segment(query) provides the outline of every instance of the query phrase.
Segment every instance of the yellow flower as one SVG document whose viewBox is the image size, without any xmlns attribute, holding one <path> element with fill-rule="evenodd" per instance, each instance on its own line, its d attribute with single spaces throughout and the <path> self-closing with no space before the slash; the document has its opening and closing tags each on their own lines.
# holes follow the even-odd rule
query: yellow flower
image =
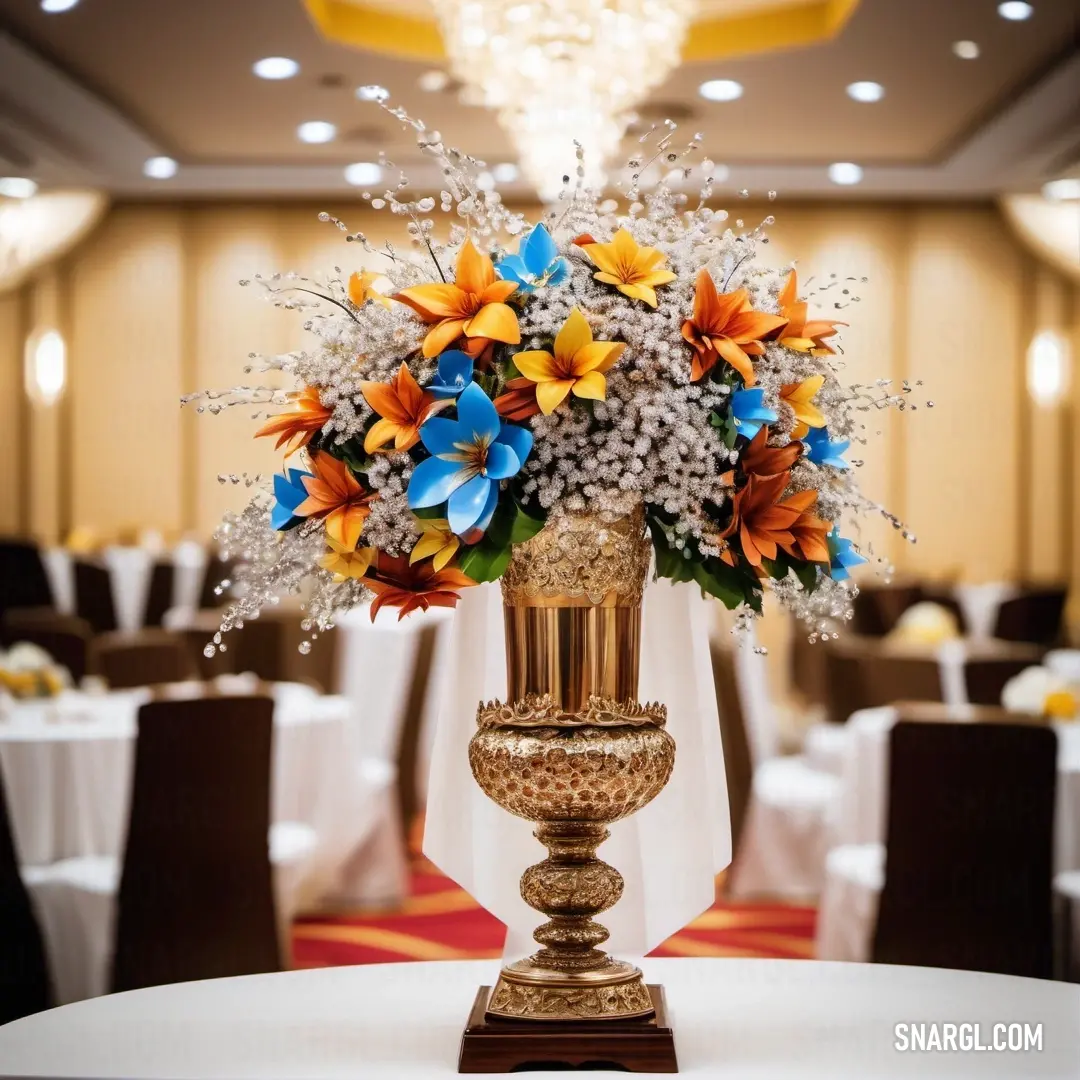
<svg viewBox="0 0 1080 1080">
<path fill-rule="evenodd" d="M 1071 690 L 1058 690 L 1048 694 L 1044 701 L 1043 712 L 1046 717 L 1054 719 L 1073 719 L 1080 715 L 1080 701 Z"/>
<path fill-rule="evenodd" d="M 441 571 L 456 553 L 460 544 L 459 538 L 452 532 L 446 519 L 416 519 L 423 532 L 410 553 L 409 564 L 412 565 L 431 556 L 434 571 Z"/>
<path fill-rule="evenodd" d="M 571 391 L 577 397 L 604 400 L 606 396 L 606 380 L 604 375 L 618 359 L 625 347 L 623 342 L 594 342 L 591 330 L 583 314 L 575 306 L 554 341 L 554 355 L 544 350 L 520 352 L 513 357 L 516 367 L 528 379 L 537 384 L 536 398 L 542 412 L 550 415 Z"/>
<path fill-rule="evenodd" d="M 350 578 L 359 579 L 363 578 L 378 552 L 374 547 L 350 549 L 327 535 L 329 551 L 319 559 L 319 565 L 333 574 L 338 581 Z"/>
<path fill-rule="evenodd" d="M 816 375 L 806 379 L 799 383 L 787 384 L 781 387 L 780 400 L 791 406 L 794 412 L 796 422 L 791 432 L 791 438 L 800 439 L 807 434 L 810 428 L 823 428 L 827 421 L 812 400 L 824 384 L 825 379 L 824 375 Z"/>
<path fill-rule="evenodd" d="M 349 300 L 357 307 L 362 307 L 366 300 L 373 300 L 388 308 L 392 305 L 390 299 L 377 291 L 374 287 L 374 283 L 379 275 L 362 269 L 350 276 L 348 287 Z"/>
<path fill-rule="evenodd" d="M 619 229 L 610 243 L 587 243 L 581 245 L 582 249 L 599 269 L 593 276 L 596 280 L 615 285 L 620 292 L 632 299 L 641 300 L 654 308 L 658 306 L 654 287 L 665 284 L 675 279 L 676 275 L 670 271 L 659 269 L 666 259 L 665 255 L 657 249 L 639 246 L 626 229 Z"/>
</svg>

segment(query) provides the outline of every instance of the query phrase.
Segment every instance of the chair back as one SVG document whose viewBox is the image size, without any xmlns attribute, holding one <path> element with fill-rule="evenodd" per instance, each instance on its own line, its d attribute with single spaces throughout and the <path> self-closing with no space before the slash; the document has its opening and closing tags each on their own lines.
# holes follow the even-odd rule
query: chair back
<svg viewBox="0 0 1080 1080">
<path fill-rule="evenodd" d="M 0 639 L 6 647 L 21 641 L 33 643 L 46 651 L 60 665 L 69 671 L 74 682 L 78 683 L 87 672 L 90 644 L 93 634 L 91 625 L 81 617 L 59 614 L 51 608 L 11 609 L 4 614 L 0 629 Z"/>
<path fill-rule="evenodd" d="M 859 587 L 859 592 L 853 602 L 853 621 L 852 628 L 857 634 L 875 637 L 882 637 L 894 628 L 903 612 L 923 598 L 921 588 L 916 585 L 867 585 Z"/>
<path fill-rule="evenodd" d="M 174 982 L 276 971 L 281 965 L 268 844 L 273 704 L 269 697 L 203 696 L 150 702 L 140 709 L 130 823 L 119 892 L 112 988 L 113 992 Z"/>
<path fill-rule="evenodd" d="M 0 768 L 0 959 L 0 1025 L 48 1008 L 51 1004 L 50 985 L 42 936 L 20 874 L 19 864 L 14 845 L 4 788 L 3 772 Z"/>
<path fill-rule="evenodd" d="M 54 607 L 54 599 L 39 549 L 35 544 L 13 539 L 2 539 L 0 543 L 0 618 L 9 610 L 19 608 L 42 607 Z"/>
<path fill-rule="evenodd" d="M 143 626 L 153 628 L 162 626 L 165 613 L 173 606 L 175 571 L 172 563 L 168 561 L 158 561 L 152 567 L 143 617 Z"/>
<path fill-rule="evenodd" d="M 994 636 L 1003 640 L 1053 646 L 1061 640 L 1067 595 L 1066 588 L 1032 589 L 1019 596 L 1003 602 L 999 608 L 994 632 Z"/>
<path fill-rule="evenodd" d="M 117 628 L 110 573 L 105 566 L 77 558 L 73 563 L 77 615 L 91 624 L 95 633 L 114 632 Z"/>
<path fill-rule="evenodd" d="M 1049 979 L 1052 968 L 1051 886 L 1057 738 L 1052 728 L 1006 723 L 928 723 L 901 720 L 891 730 L 886 867 L 872 949 L 874 962 L 974 970 Z"/>
<path fill-rule="evenodd" d="M 868 696 L 868 707 L 884 706 L 897 701 L 943 701 L 940 661 L 934 655 L 905 655 L 883 650 L 865 653 L 859 659 L 862 684 Z"/>
<path fill-rule="evenodd" d="M 880 703 L 871 697 L 864 683 L 864 674 L 860 659 L 863 650 L 855 645 L 851 639 L 842 639 L 837 642 L 830 642 L 821 646 L 824 652 L 826 718 L 828 722 L 844 724 L 854 712 Z"/>
<path fill-rule="evenodd" d="M 158 629 L 148 629 L 131 633 L 119 632 L 100 635 L 92 642 L 90 663 L 93 673 L 102 676 L 113 690 L 183 681 L 195 674 L 185 639 L 180 634 Z"/>
<path fill-rule="evenodd" d="M 713 638 L 709 641 L 720 728 L 731 818 L 732 850 L 737 851 L 751 792 L 753 769 L 747 726 L 739 691 L 734 652 L 732 647 Z"/>
<path fill-rule="evenodd" d="M 200 609 L 221 607 L 228 602 L 227 590 L 219 594 L 215 591 L 223 582 L 232 580 L 236 560 L 211 557 L 207 562 L 200 592 L 199 605 Z"/>
<path fill-rule="evenodd" d="M 977 705 L 995 706 L 1000 705 L 1003 690 L 1007 682 L 1027 668 L 1038 663 L 1038 657 L 1009 656 L 966 659 L 964 673 L 968 702 Z"/>
</svg>

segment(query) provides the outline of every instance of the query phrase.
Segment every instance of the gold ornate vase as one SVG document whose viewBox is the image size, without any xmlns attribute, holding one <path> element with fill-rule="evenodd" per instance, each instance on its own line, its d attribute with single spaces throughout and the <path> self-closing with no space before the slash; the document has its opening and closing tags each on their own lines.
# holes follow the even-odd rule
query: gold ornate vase
<svg viewBox="0 0 1080 1080">
<path fill-rule="evenodd" d="M 673 771 L 675 742 L 665 730 L 666 708 L 637 703 L 642 595 L 650 558 L 642 508 L 608 525 L 592 514 L 567 515 L 551 522 L 528 542 L 516 546 L 502 581 L 506 634 L 509 703 L 482 703 L 468 753 L 473 774 L 484 792 L 507 811 L 537 823 L 534 836 L 549 849 L 547 858 L 527 869 L 521 879 L 521 897 L 549 919 L 533 933 L 540 950 L 504 968 L 488 1002 L 487 1016 L 537 1020 L 618 1019 L 650 1015 L 655 1009 L 638 967 L 612 958 L 599 948 L 610 934 L 593 918 L 614 905 L 623 893 L 623 878 L 616 869 L 596 857 L 596 849 L 609 835 L 606 826 L 646 806 L 663 788 Z"/>
</svg>

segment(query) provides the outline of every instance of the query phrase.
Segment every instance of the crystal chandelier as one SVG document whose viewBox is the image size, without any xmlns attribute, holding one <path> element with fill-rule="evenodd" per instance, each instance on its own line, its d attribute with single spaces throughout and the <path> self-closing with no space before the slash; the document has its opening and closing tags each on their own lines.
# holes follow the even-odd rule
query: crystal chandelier
<svg viewBox="0 0 1080 1080">
<path fill-rule="evenodd" d="M 475 91 L 475 101 L 495 110 L 517 149 L 522 170 L 546 202 L 557 197 L 564 175 L 576 180 L 578 167 L 574 139 L 582 145 L 585 185 L 600 188 L 605 180 L 604 165 L 615 152 L 630 120 L 630 112 L 679 62 L 681 48 L 695 5 L 691 0 L 432 0 L 454 74 Z"/>
</svg>

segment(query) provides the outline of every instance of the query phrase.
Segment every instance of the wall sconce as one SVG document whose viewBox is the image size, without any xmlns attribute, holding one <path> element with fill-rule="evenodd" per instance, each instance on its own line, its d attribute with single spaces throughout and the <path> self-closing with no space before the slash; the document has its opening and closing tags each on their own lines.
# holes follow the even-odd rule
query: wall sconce
<svg viewBox="0 0 1080 1080">
<path fill-rule="evenodd" d="M 51 329 L 32 335 L 27 344 L 25 373 L 26 391 L 33 401 L 44 406 L 55 404 L 63 392 L 66 382 L 66 346 L 63 338 L 58 331 Z"/>
<path fill-rule="evenodd" d="M 1062 400 L 1068 390 L 1070 357 L 1068 341 L 1057 331 L 1045 330 L 1036 334 L 1029 347 L 1027 357 L 1027 380 L 1029 393 L 1036 404 L 1043 407 L 1053 407 Z"/>
</svg>

